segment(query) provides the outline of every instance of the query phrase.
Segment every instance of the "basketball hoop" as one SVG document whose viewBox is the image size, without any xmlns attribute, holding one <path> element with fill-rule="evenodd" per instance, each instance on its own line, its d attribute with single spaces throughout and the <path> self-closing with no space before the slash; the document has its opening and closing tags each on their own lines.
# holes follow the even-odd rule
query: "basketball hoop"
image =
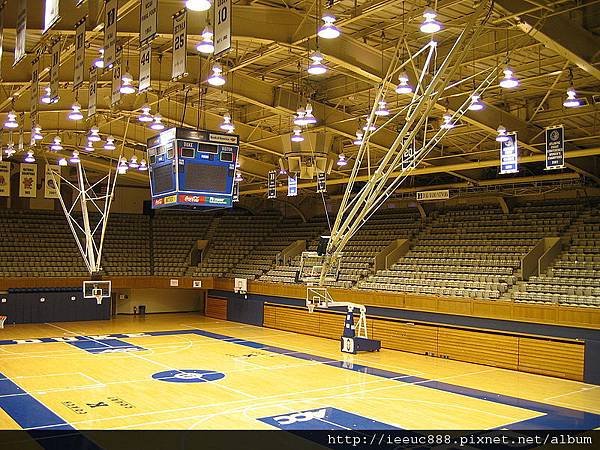
<svg viewBox="0 0 600 450">
<path fill-rule="evenodd" d="M 96 300 L 98 305 L 101 305 L 102 303 L 103 293 L 102 289 L 95 288 L 92 290 L 92 294 L 93 296 Z"/>
<path fill-rule="evenodd" d="M 315 304 L 313 303 L 308 303 L 307 305 L 309 313 L 313 313 L 315 308 Z"/>
<path fill-rule="evenodd" d="M 4 323 L 7 318 L 7 316 L 0 316 L 0 329 L 3 329 L 4 327 Z"/>
</svg>

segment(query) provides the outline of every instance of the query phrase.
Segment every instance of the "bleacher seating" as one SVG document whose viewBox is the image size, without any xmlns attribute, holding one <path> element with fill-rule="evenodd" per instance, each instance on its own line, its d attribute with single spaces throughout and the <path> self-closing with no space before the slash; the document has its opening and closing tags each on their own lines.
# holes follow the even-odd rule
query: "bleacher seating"
<svg viewBox="0 0 600 450">
<path fill-rule="evenodd" d="M 106 231 L 102 263 L 104 274 L 118 276 L 146 276 L 151 275 L 150 225 L 148 216 L 131 214 L 110 214 Z"/>
</svg>

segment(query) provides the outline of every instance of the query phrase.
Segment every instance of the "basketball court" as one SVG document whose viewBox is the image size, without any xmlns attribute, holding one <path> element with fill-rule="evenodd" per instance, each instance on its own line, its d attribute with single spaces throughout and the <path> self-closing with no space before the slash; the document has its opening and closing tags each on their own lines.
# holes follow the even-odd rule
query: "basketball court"
<svg viewBox="0 0 600 450">
<path fill-rule="evenodd" d="M 9 326 L 0 332 L 0 429 L 279 429 L 286 430 L 319 429 L 339 430 L 350 429 L 590 429 L 600 427 L 600 387 L 582 383 L 393 351 L 355 355 L 341 354 L 336 341 L 212 319 L 196 314 L 166 314 L 143 317 L 123 317 L 107 322 L 78 322 Z"/>
</svg>

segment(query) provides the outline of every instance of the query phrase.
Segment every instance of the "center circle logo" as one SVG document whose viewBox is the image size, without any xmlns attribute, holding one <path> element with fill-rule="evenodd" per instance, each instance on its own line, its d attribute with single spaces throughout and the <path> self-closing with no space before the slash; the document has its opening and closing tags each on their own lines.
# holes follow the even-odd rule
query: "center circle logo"
<svg viewBox="0 0 600 450">
<path fill-rule="evenodd" d="M 159 381 L 178 383 L 197 383 L 217 381 L 225 377 L 223 373 L 210 370 L 190 369 L 185 369 L 183 370 L 172 370 L 160 372 L 153 374 L 152 378 Z"/>
</svg>

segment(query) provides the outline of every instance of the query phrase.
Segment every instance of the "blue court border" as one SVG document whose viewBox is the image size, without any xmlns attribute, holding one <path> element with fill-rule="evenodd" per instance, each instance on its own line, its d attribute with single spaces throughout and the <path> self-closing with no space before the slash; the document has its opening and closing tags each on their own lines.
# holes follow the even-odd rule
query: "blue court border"
<svg viewBox="0 0 600 450">
<path fill-rule="evenodd" d="M 135 337 L 122 333 L 105 335 L 110 338 L 117 338 L 182 335 L 193 334 L 208 338 L 222 341 L 285 356 L 307 361 L 317 362 L 329 366 L 361 373 L 396 381 L 400 383 L 417 385 L 422 387 L 456 394 L 467 397 L 520 408 L 538 412 L 541 416 L 501 426 L 499 429 L 520 430 L 528 429 L 535 430 L 547 429 L 576 430 L 588 430 L 600 427 L 600 415 L 593 413 L 495 393 L 452 384 L 378 368 L 359 364 L 350 363 L 325 357 L 265 344 L 258 342 L 198 329 L 187 329 L 185 330 L 155 331 L 142 333 L 135 333 Z M 66 425 L 66 422 L 28 394 L 23 391 L 26 396 L 16 396 L 25 399 L 29 397 L 37 402 L 35 408 L 46 408 L 49 413 L 54 415 L 55 419 L 44 422 L 44 427 L 58 427 Z M 65 342 L 59 338 L 25 339 L 38 343 Z M 15 340 L 0 341 L 0 345 L 7 345 L 18 344 Z M 19 425 L 25 428 L 19 421 L 23 419 L 21 415 L 14 417 L 7 411 Z M 21 388 L 0 374 L 0 379 Z M 0 407 L 4 409 L 2 392 L 0 390 Z M 77 339 L 85 340 L 91 337 L 81 336 Z"/>
</svg>

